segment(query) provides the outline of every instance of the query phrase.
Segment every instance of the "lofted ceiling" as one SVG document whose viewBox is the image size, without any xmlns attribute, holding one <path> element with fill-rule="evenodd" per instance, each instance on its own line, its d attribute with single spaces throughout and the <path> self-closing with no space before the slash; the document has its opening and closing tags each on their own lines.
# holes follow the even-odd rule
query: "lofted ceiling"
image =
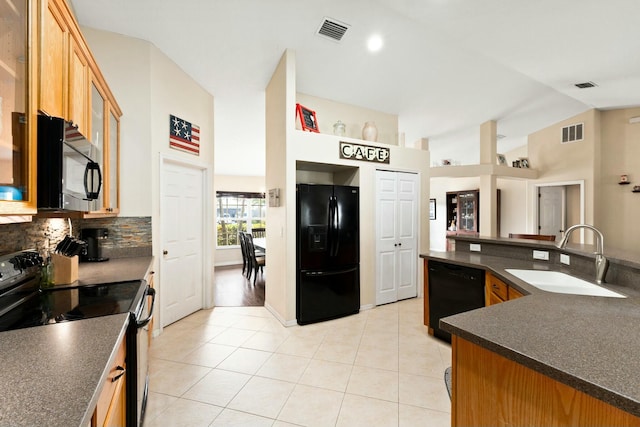
<svg viewBox="0 0 640 427">
<path fill-rule="evenodd" d="M 497 120 L 500 152 L 525 144 L 528 134 L 591 108 L 606 109 L 640 105 L 640 1 L 628 0 L 250 0 L 70 0 L 81 25 L 149 40 L 215 97 L 215 173 L 220 174 L 264 175 L 264 90 L 285 48 L 296 50 L 297 88 L 300 92 L 398 115 L 400 129 L 408 144 L 420 138 L 429 138 L 433 158 L 448 157 L 473 164 L 478 142 L 478 125 L 488 120 Z M 350 26 L 339 43 L 315 34 L 325 16 Z M 373 33 L 382 36 L 385 45 L 376 53 L 367 52 L 366 42 Z M 580 90 L 573 84 L 592 81 L 598 86 Z"/>
</svg>

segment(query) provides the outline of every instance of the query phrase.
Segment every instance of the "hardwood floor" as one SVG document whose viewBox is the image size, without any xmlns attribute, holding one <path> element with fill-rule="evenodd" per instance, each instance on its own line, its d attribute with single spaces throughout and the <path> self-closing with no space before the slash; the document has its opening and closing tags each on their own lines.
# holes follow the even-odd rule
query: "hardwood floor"
<svg viewBox="0 0 640 427">
<path fill-rule="evenodd" d="M 266 267 L 264 273 L 258 272 L 257 280 L 254 286 L 253 282 L 254 276 L 252 275 L 250 280 L 245 277 L 242 273 L 242 265 L 234 266 L 216 267 L 214 273 L 214 305 L 220 307 L 260 306 L 264 306 L 266 273 Z"/>
</svg>

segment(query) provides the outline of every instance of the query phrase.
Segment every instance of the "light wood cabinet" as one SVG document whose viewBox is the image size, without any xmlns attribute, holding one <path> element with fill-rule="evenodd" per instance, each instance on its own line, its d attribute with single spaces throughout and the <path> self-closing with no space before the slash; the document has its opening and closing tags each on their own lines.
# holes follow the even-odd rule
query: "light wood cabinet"
<svg viewBox="0 0 640 427">
<path fill-rule="evenodd" d="M 108 122 L 108 142 L 107 161 L 105 167 L 108 178 L 107 182 L 108 186 L 105 191 L 106 196 L 105 205 L 108 212 L 115 213 L 119 213 L 119 175 L 120 165 L 119 161 L 120 155 L 120 142 L 119 138 L 120 134 L 120 118 L 110 105 L 109 107 Z"/>
<path fill-rule="evenodd" d="M 486 306 L 489 306 L 524 296 L 525 295 L 503 281 L 499 279 L 489 272 L 486 272 L 485 279 L 485 298 Z"/>
<path fill-rule="evenodd" d="M 0 205 L 0 222 L 24 221 L 37 212 L 36 205 L 36 152 L 37 78 L 39 69 L 38 46 L 38 4 L 36 0 L 16 0 L 4 3 L 6 7 L 0 7 L 2 47 L 0 51 L 0 97 L 2 110 L 6 114 L 0 114 L 0 145 L 7 148 L 0 152 Z"/>
<path fill-rule="evenodd" d="M 39 80 L 40 84 L 39 91 L 39 101 L 38 106 L 39 110 L 51 116 L 67 118 L 67 78 L 69 35 L 69 25 L 61 2 L 53 0 L 42 0 L 43 11 L 41 15 L 41 35 Z"/>
<path fill-rule="evenodd" d="M 46 114 L 63 118 L 74 123 L 85 137 L 94 143 L 100 151 L 100 165 L 102 173 L 102 187 L 94 211 L 81 213 L 73 212 L 42 213 L 43 216 L 63 216 L 89 218 L 116 215 L 119 211 L 119 146 L 120 118 L 122 113 L 95 60 L 68 5 L 65 0 L 40 0 L 42 9 L 40 25 L 42 32 L 40 51 L 41 64 L 39 78 L 39 110 Z"/>
<path fill-rule="evenodd" d="M 87 135 L 88 131 L 87 114 L 89 75 L 88 61 L 79 41 L 77 40 L 77 36 L 71 33 L 69 39 L 69 73 L 68 96 L 68 111 L 67 118 L 77 126 L 80 133 Z"/>
<path fill-rule="evenodd" d="M 115 359 L 110 367 L 108 375 L 104 383 L 98 402 L 94 411 L 91 423 L 92 427 L 113 426 L 122 426 L 126 425 L 126 388 L 127 374 L 125 361 L 126 355 L 126 339 L 123 339 L 117 351 Z"/>
<path fill-rule="evenodd" d="M 584 426 L 640 426 L 640 418 L 520 364 L 454 335 L 452 339 L 452 426 Z"/>
</svg>

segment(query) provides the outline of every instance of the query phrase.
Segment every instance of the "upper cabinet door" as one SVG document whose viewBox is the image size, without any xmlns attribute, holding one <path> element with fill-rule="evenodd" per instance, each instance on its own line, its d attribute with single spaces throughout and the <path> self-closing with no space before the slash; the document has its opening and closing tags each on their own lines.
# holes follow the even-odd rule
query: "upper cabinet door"
<svg viewBox="0 0 640 427">
<path fill-rule="evenodd" d="M 119 128 L 120 124 L 119 119 L 111 109 L 109 112 L 108 155 L 108 159 L 106 167 L 108 176 L 107 182 L 108 184 L 106 206 L 108 212 L 119 213 Z"/>
<path fill-rule="evenodd" d="M 59 7 L 58 3 L 52 0 L 44 0 L 41 27 L 41 40 L 39 109 L 50 116 L 66 118 L 67 102 L 67 73 L 69 38 L 69 28 L 62 11 Z"/>
<path fill-rule="evenodd" d="M 16 0 L 11 2 L 0 1 L 0 13 L 2 42 L 0 46 L 0 199 L 0 215 L 30 215 L 36 213 L 35 178 L 35 152 L 33 148 L 36 138 L 36 111 L 37 107 L 34 97 L 36 85 L 35 78 L 38 61 L 34 50 L 29 48 L 37 34 L 34 28 L 29 27 L 31 22 L 36 22 L 37 10 L 35 1 L 25 0 Z M 4 222 L 4 218 L 0 218 L 0 222 Z"/>
<path fill-rule="evenodd" d="M 107 124 L 106 119 L 106 109 L 105 98 L 101 91 L 96 84 L 95 80 L 92 80 L 90 102 L 91 108 L 90 131 L 88 137 L 95 145 L 99 151 L 98 159 L 102 175 L 102 181 L 103 185 L 98 198 L 95 203 L 96 211 L 102 211 L 105 207 L 106 176 L 105 167 L 105 140 L 106 128 Z"/>
<path fill-rule="evenodd" d="M 88 102 L 89 72 L 86 56 L 82 50 L 80 44 L 75 35 L 71 34 L 69 38 L 69 65 L 68 106 L 68 120 L 72 122 L 77 126 L 80 133 L 87 136 L 88 128 L 88 110 L 87 106 Z"/>
</svg>

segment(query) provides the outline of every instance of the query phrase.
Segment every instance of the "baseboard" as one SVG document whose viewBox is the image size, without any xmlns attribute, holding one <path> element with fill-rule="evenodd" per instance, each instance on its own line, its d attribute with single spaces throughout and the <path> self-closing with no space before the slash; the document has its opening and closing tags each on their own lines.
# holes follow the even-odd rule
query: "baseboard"
<svg viewBox="0 0 640 427">
<path fill-rule="evenodd" d="M 265 301 L 264 307 L 282 324 L 286 327 L 289 327 L 297 325 L 297 321 L 295 320 L 286 321 L 285 319 L 281 317 L 279 313 L 269 304 Z"/>
<path fill-rule="evenodd" d="M 374 304 L 366 304 L 368 305 L 363 305 L 360 307 L 360 311 L 363 311 L 375 308 L 377 306 Z"/>
<path fill-rule="evenodd" d="M 237 261 L 230 261 L 226 262 L 218 263 L 214 264 L 214 268 L 217 267 L 236 266 L 241 266 L 243 265 L 242 262 L 238 263 Z"/>
</svg>

